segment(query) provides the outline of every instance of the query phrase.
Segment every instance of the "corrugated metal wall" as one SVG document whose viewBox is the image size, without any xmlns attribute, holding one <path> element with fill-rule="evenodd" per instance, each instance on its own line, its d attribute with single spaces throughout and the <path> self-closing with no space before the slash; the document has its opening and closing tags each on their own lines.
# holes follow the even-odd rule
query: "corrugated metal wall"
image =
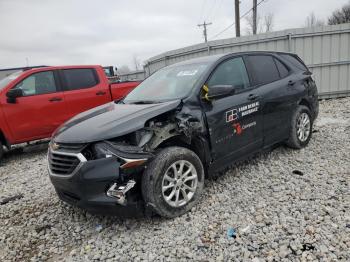
<svg viewBox="0 0 350 262">
<path fill-rule="evenodd" d="M 0 80 L 4 78 L 13 73 L 19 71 L 16 69 L 10 69 L 8 70 L 0 70 Z"/>
<path fill-rule="evenodd" d="M 330 97 L 336 97 L 350 95 L 350 23 L 338 25 L 307 28 L 292 29 L 263 34 L 218 40 L 191 46 L 167 52 L 151 58 L 147 62 L 144 68 L 147 76 L 165 66 L 196 57 L 233 52 L 248 51 L 283 51 L 297 53 L 309 67 L 313 74 L 319 90 L 320 96 L 325 98 Z"/>
<path fill-rule="evenodd" d="M 128 81 L 139 80 L 143 80 L 145 77 L 145 71 L 141 70 L 136 70 L 138 71 L 132 71 L 128 73 L 122 74 L 117 75 L 119 76 L 121 81 Z"/>
</svg>

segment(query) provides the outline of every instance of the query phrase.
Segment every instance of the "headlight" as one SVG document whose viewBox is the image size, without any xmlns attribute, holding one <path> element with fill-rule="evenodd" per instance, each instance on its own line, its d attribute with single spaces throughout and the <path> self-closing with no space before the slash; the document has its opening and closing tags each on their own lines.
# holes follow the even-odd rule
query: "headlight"
<svg viewBox="0 0 350 262">
<path fill-rule="evenodd" d="M 147 152 L 143 152 L 141 148 L 134 146 L 114 144 L 108 141 L 104 141 L 94 145 L 94 150 L 96 154 L 96 158 L 107 158 L 114 157 L 118 158 L 121 163 L 120 168 L 124 169 L 129 168 L 140 166 L 146 162 L 153 155 Z"/>
</svg>

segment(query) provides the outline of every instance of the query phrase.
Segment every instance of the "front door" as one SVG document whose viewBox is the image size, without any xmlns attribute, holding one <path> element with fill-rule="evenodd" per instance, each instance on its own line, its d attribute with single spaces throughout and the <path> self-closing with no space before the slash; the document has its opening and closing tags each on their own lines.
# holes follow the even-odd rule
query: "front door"
<svg viewBox="0 0 350 262">
<path fill-rule="evenodd" d="M 242 57 L 235 57 L 224 61 L 217 67 L 207 82 L 209 90 L 217 85 L 233 85 L 235 88 L 235 94 L 224 98 L 218 99 L 208 102 L 204 102 L 204 108 L 208 124 L 212 149 L 214 161 L 225 158 L 238 158 L 247 154 L 261 147 L 263 138 L 262 131 L 262 118 L 259 97 L 255 95 L 253 91 L 250 87 L 250 83 L 245 64 Z"/>
<path fill-rule="evenodd" d="M 14 88 L 22 89 L 23 92 L 23 96 L 16 99 L 16 103 L 10 103 L 4 102 L 3 107 L 6 119 L 16 143 L 26 141 L 50 137 L 53 131 L 66 120 L 68 114 L 63 92 L 59 91 L 55 79 L 55 75 L 53 71 L 44 71 L 30 75 L 17 84 Z"/>
</svg>

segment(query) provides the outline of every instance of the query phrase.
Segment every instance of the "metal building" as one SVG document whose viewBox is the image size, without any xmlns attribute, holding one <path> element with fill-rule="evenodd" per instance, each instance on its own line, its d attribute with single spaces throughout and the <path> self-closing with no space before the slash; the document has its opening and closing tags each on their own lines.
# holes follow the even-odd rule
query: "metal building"
<svg viewBox="0 0 350 262">
<path fill-rule="evenodd" d="M 319 90 L 320 96 L 324 98 L 350 95 L 350 23 L 346 24 L 294 29 L 285 30 L 262 34 L 233 38 L 212 41 L 166 52 L 151 58 L 146 62 L 145 69 L 146 76 L 167 65 L 197 57 L 216 54 L 244 51 L 279 51 L 292 52 L 298 54 L 304 61 L 312 71 Z"/>
<path fill-rule="evenodd" d="M 15 72 L 32 68 L 45 67 L 43 66 L 34 66 L 32 67 L 20 67 L 14 68 L 0 69 L 0 80 Z"/>
<path fill-rule="evenodd" d="M 145 77 L 145 71 L 143 70 L 136 70 L 138 71 L 133 71 L 126 73 L 122 74 L 118 74 L 118 77 L 119 75 L 121 81 L 126 81 L 143 80 Z"/>
</svg>

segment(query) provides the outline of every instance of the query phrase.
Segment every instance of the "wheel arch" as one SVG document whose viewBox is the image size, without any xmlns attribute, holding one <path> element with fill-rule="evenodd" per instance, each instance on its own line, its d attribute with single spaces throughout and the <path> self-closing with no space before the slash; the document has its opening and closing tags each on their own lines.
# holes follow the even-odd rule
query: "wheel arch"
<svg viewBox="0 0 350 262">
<path fill-rule="evenodd" d="M 299 101 L 298 105 L 303 105 L 309 108 L 309 110 L 312 110 L 311 104 L 307 99 L 303 98 Z"/>
<path fill-rule="evenodd" d="M 160 144 L 157 148 L 163 148 L 171 146 L 178 146 L 186 148 L 194 152 L 200 159 L 203 165 L 205 172 L 205 177 L 209 176 L 207 170 L 210 163 L 210 149 L 207 140 L 201 136 L 197 136 L 189 140 L 185 135 L 181 135 L 179 136 L 174 136 L 167 139 Z"/>
<path fill-rule="evenodd" d="M 4 134 L 2 130 L 0 128 L 0 140 L 4 146 L 6 146 L 8 149 L 10 146 L 10 145 Z"/>
<path fill-rule="evenodd" d="M 310 111 L 311 117 L 313 122 L 315 120 L 318 114 L 318 110 L 316 109 L 315 111 L 315 106 L 312 102 L 305 98 L 303 98 L 299 101 L 298 105 L 302 105 L 307 107 Z"/>
</svg>

